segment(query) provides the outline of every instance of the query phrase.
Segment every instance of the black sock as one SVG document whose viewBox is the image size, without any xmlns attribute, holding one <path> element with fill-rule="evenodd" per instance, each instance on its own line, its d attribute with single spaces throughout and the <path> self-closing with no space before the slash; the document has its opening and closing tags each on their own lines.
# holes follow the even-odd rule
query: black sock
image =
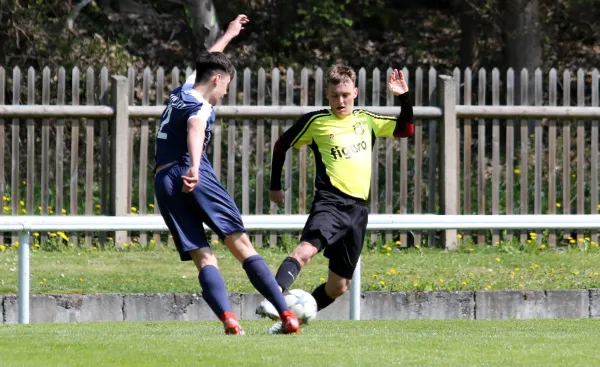
<svg viewBox="0 0 600 367">
<path fill-rule="evenodd" d="M 319 311 L 327 307 L 332 304 L 335 300 L 335 298 L 331 298 L 326 292 L 325 287 L 325 283 L 324 283 L 319 286 L 313 291 L 312 295 L 316 301 L 318 310 Z"/>
<path fill-rule="evenodd" d="M 284 291 L 288 289 L 297 277 L 301 269 L 301 265 L 295 258 L 291 257 L 287 257 L 281 264 L 276 274 L 275 278 L 278 284 L 282 289 Z"/>
</svg>

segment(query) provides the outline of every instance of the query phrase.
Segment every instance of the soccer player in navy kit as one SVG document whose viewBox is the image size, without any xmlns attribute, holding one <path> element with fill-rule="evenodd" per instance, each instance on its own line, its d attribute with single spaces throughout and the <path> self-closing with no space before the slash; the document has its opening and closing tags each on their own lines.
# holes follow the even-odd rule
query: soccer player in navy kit
<svg viewBox="0 0 600 367">
<path fill-rule="evenodd" d="M 225 284 L 217 266 L 217 259 L 212 252 L 203 227 L 204 222 L 220 237 L 231 252 L 242 264 L 253 286 L 274 305 L 284 326 L 283 333 L 299 333 L 298 320 L 289 309 L 271 271 L 261 256 L 257 254 L 246 233 L 240 213 L 232 198 L 216 177 L 205 151 L 211 137 L 212 125 L 215 120 L 215 113 L 212 107 L 225 95 L 234 72 L 233 65 L 222 52 L 229 41 L 238 35 L 248 21 L 246 15 L 239 15 L 229 26 L 226 32 L 211 48 L 196 61 L 196 72 L 180 87 L 170 92 L 167 106 L 162 115 L 156 142 L 156 163 L 155 192 L 160 211 L 172 235 L 182 261 L 193 261 L 199 272 L 199 279 L 203 297 L 216 315 L 223 323 L 226 334 L 244 334 L 229 303 Z"/>
</svg>

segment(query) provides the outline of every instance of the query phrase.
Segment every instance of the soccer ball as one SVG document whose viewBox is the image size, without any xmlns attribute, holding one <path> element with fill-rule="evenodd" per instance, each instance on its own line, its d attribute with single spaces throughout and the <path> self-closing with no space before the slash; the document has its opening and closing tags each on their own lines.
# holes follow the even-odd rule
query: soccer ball
<svg viewBox="0 0 600 367">
<path fill-rule="evenodd" d="M 301 324 L 307 324 L 316 318 L 317 312 L 317 305 L 316 301 L 313 296 L 309 293 L 303 290 L 299 289 L 292 289 L 284 294 L 285 299 L 288 306 L 292 311 L 295 315 Z"/>
</svg>

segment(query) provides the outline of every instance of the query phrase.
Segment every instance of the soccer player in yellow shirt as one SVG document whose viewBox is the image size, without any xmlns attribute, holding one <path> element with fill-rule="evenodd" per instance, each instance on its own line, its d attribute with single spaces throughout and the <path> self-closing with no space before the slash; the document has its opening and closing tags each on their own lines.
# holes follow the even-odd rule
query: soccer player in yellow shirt
<svg viewBox="0 0 600 367">
<path fill-rule="evenodd" d="M 362 110 L 354 110 L 354 101 L 358 94 L 355 72 L 348 66 L 336 65 L 328 70 L 326 94 L 331 108 L 305 114 L 293 126 L 280 136 L 274 146 L 270 188 L 270 199 L 279 205 L 285 200 L 281 184 L 281 174 L 287 150 L 291 147 L 299 148 L 308 144 L 314 153 L 316 164 L 315 197 L 299 243 L 290 256 L 283 261 L 276 274 L 276 280 L 282 291 L 288 289 L 304 266 L 321 250 L 329 260 L 329 271 L 327 281 L 316 288 L 312 294 L 316 301 L 319 310 L 323 309 L 347 291 L 349 285 L 363 247 L 368 218 L 367 201 L 370 189 L 372 150 L 376 137 L 405 138 L 414 134 L 413 112 L 407 85 L 402 72 L 395 69 L 388 80 L 388 87 L 399 100 L 401 108 L 399 116 L 385 116 Z M 277 320 L 278 315 L 270 303 L 266 299 L 257 307 L 257 314 Z M 281 326 L 279 322 L 271 328 L 270 333 L 278 333 Z"/>
</svg>

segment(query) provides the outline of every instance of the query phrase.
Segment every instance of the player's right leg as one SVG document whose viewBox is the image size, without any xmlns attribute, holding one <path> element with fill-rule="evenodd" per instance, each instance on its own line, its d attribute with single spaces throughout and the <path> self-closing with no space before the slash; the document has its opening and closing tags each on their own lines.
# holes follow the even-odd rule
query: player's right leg
<svg viewBox="0 0 600 367">
<path fill-rule="evenodd" d="M 216 178 L 209 163 L 205 164 L 203 159 L 200 175 L 201 190 L 198 190 L 197 195 L 201 203 L 202 219 L 224 242 L 230 251 L 241 263 L 250 281 L 258 292 L 270 300 L 277 310 L 278 316 L 285 324 L 284 333 L 295 333 L 299 332 L 298 320 L 289 309 L 282 294 L 279 289 L 272 273 L 262 257 L 256 252 L 247 235 L 238 209 L 230 195 Z"/>
<path fill-rule="evenodd" d="M 285 292 L 297 278 L 300 271 L 318 252 L 318 250 L 315 246 L 308 242 L 302 241 L 296 247 L 290 256 L 283 260 L 278 269 L 275 278 L 281 292 Z M 274 320 L 278 319 L 277 311 L 276 310 L 272 303 L 265 299 L 258 306 L 254 312 L 262 317 L 267 317 Z"/>
<path fill-rule="evenodd" d="M 160 211 L 172 235 L 182 261 L 193 260 L 199 272 L 198 277 L 204 299 L 215 314 L 223 323 L 226 334 L 234 334 L 243 335 L 244 332 L 237 321 L 230 305 L 224 281 L 218 269 L 216 258 L 210 249 L 198 211 L 198 204 L 195 198 L 195 190 L 191 193 L 183 193 L 181 175 L 187 170 L 187 166 L 176 164 L 160 170 L 155 177 L 155 192 Z"/>
</svg>

